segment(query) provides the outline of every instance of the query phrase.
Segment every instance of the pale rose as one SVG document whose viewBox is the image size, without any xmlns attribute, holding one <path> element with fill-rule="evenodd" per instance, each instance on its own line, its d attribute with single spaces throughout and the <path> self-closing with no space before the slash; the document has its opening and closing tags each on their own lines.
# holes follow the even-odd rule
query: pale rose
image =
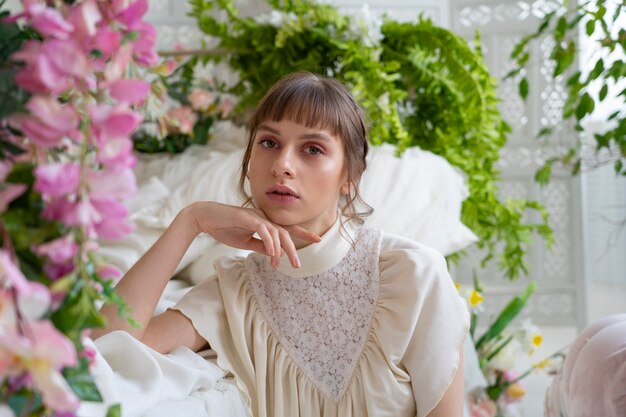
<svg viewBox="0 0 626 417">
<path fill-rule="evenodd" d="M 214 94 L 207 90 L 201 89 L 195 89 L 188 95 L 188 99 L 193 109 L 199 111 L 207 111 L 211 105 L 215 102 L 215 98 Z"/>
<path fill-rule="evenodd" d="M 35 190 L 44 195 L 54 197 L 74 193 L 77 191 L 80 180 L 80 165 L 77 163 L 52 163 L 54 164 L 41 165 L 36 168 L 34 173 L 36 180 L 34 186 Z"/>
<path fill-rule="evenodd" d="M 222 118 L 228 118 L 235 107 L 236 101 L 235 97 L 231 95 L 227 94 L 222 96 L 218 107 L 219 111 Z"/>
<path fill-rule="evenodd" d="M 179 132 L 185 134 L 190 134 L 193 130 L 193 128 L 197 120 L 197 115 L 190 106 L 183 106 L 181 107 L 169 110 L 166 114 L 167 132 L 174 133 Z"/>
</svg>

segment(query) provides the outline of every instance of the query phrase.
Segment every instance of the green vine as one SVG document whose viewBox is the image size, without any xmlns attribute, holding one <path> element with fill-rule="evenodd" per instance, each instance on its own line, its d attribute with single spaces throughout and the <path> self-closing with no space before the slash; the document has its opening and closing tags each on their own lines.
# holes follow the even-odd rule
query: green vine
<svg viewBox="0 0 626 417">
<path fill-rule="evenodd" d="M 537 137 L 548 140 L 557 128 L 570 125 L 577 132 L 583 132 L 585 122 L 601 102 L 605 101 L 612 89 L 623 88 L 615 97 L 618 105 L 604 121 L 607 128 L 602 132 L 593 134 L 596 154 L 607 150 L 614 155 L 613 162 L 616 175 L 626 175 L 626 90 L 624 82 L 626 78 L 626 62 L 622 59 L 614 59 L 612 63 L 607 59 L 611 54 L 615 56 L 626 53 L 626 29 L 618 21 L 626 9 L 626 1 L 614 1 L 598 0 L 582 2 L 573 9 L 565 7 L 546 15 L 540 23 L 536 31 L 522 38 L 512 51 L 511 58 L 515 60 L 516 66 L 506 77 L 513 77 L 524 72 L 531 61 L 531 46 L 534 41 L 543 38 L 551 39 L 554 45 L 549 53 L 548 59 L 554 66 L 551 78 L 566 77 L 565 83 L 567 95 L 562 111 L 562 120 L 556 125 L 545 127 L 538 132 Z M 552 165 L 557 162 L 570 167 L 573 174 L 577 174 L 581 168 L 581 142 L 579 140 L 563 154 L 551 158 L 536 172 L 535 179 L 540 183 L 545 184 L 550 180 Z M 580 52 L 576 40 L 584 25 L 584 35 L 592 39 L 596 51 L 591 58 L 591 70 L 586 74 L 579 69 L 574 68 L 576 62 L 580 62 Z M 521 76 L 519 83 L 519 93 L 522 98 L 527 99 L 530 87 L 526 76 Z M 612 13 L 608 14 L 610 4 L 615 7 Z M 593 92 L 595 87 L 599 87 L 597 95 Z"/>
<path fill-rule="evenodd" d="M 378 32 L 363 30 L 367 22 L 352 16 L 342 15 L 332 6 L 304 0 L 268 1 L 273 11 L 273 21 L 261 18 L 242 18 L 231 0 L 191 0 L 191 13 L 204 33 L 218 39 L 220 53 L 202 57 L 206 61 L 225 61 L 239 76 L 239 81 L 230 91 L 240 98 L 237 109 L 239 114 L 247 114 L 258 102 L 270 86 L 282 76 L 295 70 L 306 70 L 335 77 L 346 83 L 363 106 L 370 123 L 370 139 L 374 144 L 395 143 L 399 153 L 410 146 L 418 146 L 442 156 L 467 174 L 470 194 L 463 206 L 462 221 L 480 237 L 479 246 L 486 249 L 485 263 L 495 257 L 507 277 L 511 279 L 528 272 L 525 259 L 528 245 L 536 232 L 551 245 L 552 232 L 547 223 L 547 213 L 539 203 L 525 200 L 500 201 L 497 196 L 499 173 L 495 165 L 510 129 L 497 109 L 496 82 L 485 66 L 477 37 L 475 50 L 459 36 L 424 19 L 414 23 L 401 23 L 386 19 Z M 526 223 L 521 219 L 529 210 L 538 212 L 540 220 L 536 223 Z M 225 13 L 223 21 L 215 18 L 215 8 Z"/>
</svg>

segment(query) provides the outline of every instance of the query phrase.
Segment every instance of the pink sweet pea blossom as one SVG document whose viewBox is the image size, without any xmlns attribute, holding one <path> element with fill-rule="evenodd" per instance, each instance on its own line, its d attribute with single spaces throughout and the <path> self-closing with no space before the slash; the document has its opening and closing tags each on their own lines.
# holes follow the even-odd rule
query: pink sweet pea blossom
<svg viewBox="0 0 626 417">
<path fill-rule="evenodd" d="M 90 189 L 90 199 L 94 200 L 122 199 L 133 196 L 137 190 L 136 180 L 132 169 L 125 167 L 119 167 L 107 167 L 103 170 L 90 172 L 88 176 Z"/>
<path fill-rule="evenodd" d="M 96 273 L 103 279 L 110 279 L 117 283 L 122 276 L 122 271 L 112 265 L 108 264 L 106 265 L 101 265 L 96 269 Z"/>
<path fill-rule="evenodd" d="M 94 106 L 89 109 L 92 120 L 92 127 L 97 146 L 102 146 L 110 138 L 129 137 L 135 130 L 142 121 L 142 117 L 136 113 L 123 106 L 112 107 L 107 105 L 102 105 L 98 106 Z"/>
<path fill-rule="evenodd" d="M 129 30 L 135 30 L 140 26 L 142 22 L 142 18 L 148 10 L 148 0 L 136 0 L 131 4 L 117 16 L 116 20 L 125 26 Z"/>
<path fill-rule="evenodd" d="M 47 96 L 36 96 L 31 97 L 25 108 L 30 111 L 31 115 L 17 119 L 24 134 L 40 146 L 48 148 L 56 145 L 61 138 L 67 136 L 72 137 L 77 136 L 80 119 L 78 114 L 70 105 L 62 105 L 54 98 Z"/>
<path fill-rule="evenodd" d="M 139 34 L 137 39 L 132 43 L 133 47 L 134 56 L 137 62 L 146 66 L 153 66 L 157 64 L 159 59 L 155 50 L 155 46 L 157 33 L 155 28 L 150 23 L 142 22 L 137 26 L 136 30 Z"/>
<path fill-rule="evenodd" d="M 69 274 L 75 270 L 75 265 L 73 262 L 69 262 L 61 264 L 57 264 L 49 262 L 44 265 L 43 270 L 47 277 L 55 281 Z M 53 304 L 56 301 L 53 293 Z M 61 294 L 65 296 L 65 293 Z"/>
<path fill-rule="evenodd" d="M 60 196 L 76 192 L 78 188 L 80 179 L 80 165 L 77 163 L 55 163 L 47 165 L 41 165 L 36 168 L 34 173 L 36 180 L 34 186 L 35 190 L 46 196 Z"/>
<path fill-rule="evenodd" d="M 0 185 L 0 213 L 4 212 L 8 206 L 13 200 L 21 195 L 27 189 L 26 185 L 22 184 L 8 184 L 4 183 Z"/>
<path fill-rule="evenodd" d="M 111 97 L 122 103 L 135 104 L 142 102 L 150 91 L 151 83 L 137 79 L 119 79 L 110 84 L 109 90 Z"/>
<path fill-rule="evenodd" d="M 471 417 L 492 417 L 496 416 L 497 412 L 496 406 L 494 402 L 487 398 L 483 400 L 478 404 L 476 404 L 469 400 L 469 409 Z"/>
<path fill-rule="evenodd" d="M 102 20 L 102 16 L 95 1 L 91 0 L 86 0 L 72 8 L 68 18 L 69 22 L 75 27 L 74 36 L 80 38 L 90 38 L 97 34 L 97 24 Z"/>
<path fill-rule="evenodd" d="M 100 213 L 95 209 L 89 200 L 85 199 L 78 201 L 69 201 L 63 198 L 59 198 L 48 202 L 42 213 L 43 217 L 50 220 L 58 220 L 70 226 L 90 226 L 102 220 Z"/>
<path fill-rule="evenodd" d="M 108 166 L 112 165 L 132 168 L 134 166 L 135 158 L 132 154 L 133 142 L 128 138 L 120 137 L 122 138 L 112 138 L 106 141 L 101 147 L 97 157 L 99 163 Z"/>
<path fill-rule="evenodd" d="M 15 332 L 0 331 L 0 362 L 9 363 L 4 369 L 10 375 L 18 375 L 25 371 L 29 372 L 32 376 L 34 385 L 41 391 L 43 403 L 49 407 L 61 411 L 73 411 L 79 406 L 79 400 L 70 387 L 60 372 L 63 367 L 77 365 L 77 356 L 73 344 L 64 336 L 48 321 L 27 322 L 28 329 L 26 337 Z"/>
<path fill-rule="evenodd" d="M 197 119 L 197 115 L 190 106 L 183 106 L 181 107 L 169 110 L 166 114 L 167 131 L 171 133 L 179 133 L 188 134 L 192 132 Z"/>
<path fill-rule="evenodd" d="M 110 82 L 120 79 L 124 74 L 128 65 L 132 61 L 133 47 L 131 44 L 127 44 L 118 49 L 113 55 L 105 71 L 105 79 Z"/>
<path fill-rule="evenodd" d="M 99 30 L 93 38 L 92 44 L 92 48 L 98 50 L 103 54 L 103 59 L 109 59 L 114 52 L 119 50 L 120 45 L 122 38 L 122 34 L 108 27 L 104 27 Z M 132 47 L 129 46 L 128 50 L 132 52 Z"/>
<path fill-rule="evenodd" d="M 31 93 L 62 93 L 74 86 L 80 90 L 95 87 L 95 79 L 90 70 L 87 58 L 79 43 L 71 39 L 64 40 L 56 39 L 49 39 L 42 42 L 36 41 L 28 41 L 23 48 L 12 56 L 13 60 L 23 62 L 27 65 L 18 71 L 15 78 L 17 84 Z"/>
<path fill-rule="evenodd" d="M 33 27 L 44 37 L 48 36 L 60 39 L 68 39 L 74 28 L 73 25 L 65 20 L 59 11 L 48 7 L 43 4 L 35 3 L 28 6 L 27 11 L 31 18 Z"/>
<path fill-rule="evenodd" d="M 63 264 L 73 259 L 78 252 L 79 247 L 74 240 L 73 236 L 68 235 L 53 240 L 36 247 L 35 251 L 38 255 L 47 257 L 52 262 L 56 264 Z"/>
<path fill-rule="evenodd" d="M 50 294 L 48 290 L 44 285 L 37 282 L 27 280 L 22 273 L 4 250 L 0 250 L 0 287 L 6 287 L 15 289 L 20 311 L 26 318 L 36 319 L 42 316 L 47 310 L 50 304 Z"/>
<path fill-rule="evenodd" d="M 94 200 L 92 202 L 93 206 L 98 210 L 101 215 L 101 221 L 94 224 L 95 230 L 99 237 L 106 240 L 117 239 L 125 236 L 133 230 L 133 224 L 128 218 L 128 211 L 125 206 L 113 199 Z"/>
</svg>

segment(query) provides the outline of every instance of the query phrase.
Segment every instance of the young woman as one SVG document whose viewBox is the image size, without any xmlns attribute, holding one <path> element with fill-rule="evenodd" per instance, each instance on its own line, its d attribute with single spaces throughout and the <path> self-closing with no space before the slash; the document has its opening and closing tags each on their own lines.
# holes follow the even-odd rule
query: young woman
<svg viewBox="0 0 626 417">
<path fill-rule="evenodd" d="M 301 71 L 281 79 L 262 100 L 249 124 L 249 140 L 243 161 L 240 186 L 251 191 L 244 208 L 199 201 L 182 210 L 162 236 L 116 286 L 119 293 L 133 309 L 133 316 L 142 326 L 134 329 L 117 316 L 115 307 L 103 307 L 109 325 L 100 334 L 121 328 L 157 351 L 168 352 L 182 345 L 197 351 L 208 346 L 217 352 L 219 366 L 233 374 L 255 417 L 330 416 L 461 417 L 463 400 L 463 368 L 462 347 L 468 326 L 468 313 L 448 274 L 444 258 L 439 253 L 418 243 L 360 226 L 364 213 L 359 213 L 359 181 L 366 166 L 367 134 L 362 111 L 346 88 L 337 81 Z M 246 258 L 228 256 L 216 262 L 216 276 L 192 289 L 175 307 L 156 317 L 151 317 L 166 284 L 189 245 L 201 233 L 207 233 L 224 244 L 255 251 Z"/>
</svg>

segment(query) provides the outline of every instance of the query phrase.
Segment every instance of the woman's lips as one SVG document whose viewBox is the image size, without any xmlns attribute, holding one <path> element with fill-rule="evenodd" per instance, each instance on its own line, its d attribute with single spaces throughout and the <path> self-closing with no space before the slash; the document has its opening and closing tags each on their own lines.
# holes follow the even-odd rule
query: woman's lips
<svg viewBox="0 0 626 417">
<path fill-rule="evenodd" d="M 271 201 L 278 204 L 289 204 L 294 202 L 298 200 L 299 198 L 295 192 L 290 188 L 282 184 L 275 184 L 267 189 L 266 194 Z"/>
</svg>

